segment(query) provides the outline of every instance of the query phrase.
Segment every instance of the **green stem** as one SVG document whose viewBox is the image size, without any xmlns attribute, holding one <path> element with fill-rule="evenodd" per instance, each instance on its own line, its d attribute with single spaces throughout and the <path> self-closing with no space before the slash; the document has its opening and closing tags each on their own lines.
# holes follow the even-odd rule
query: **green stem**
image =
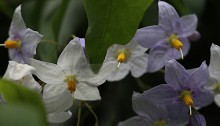
<svg viewBox="0 0 220 126">
<path fill-rule="evenodd" d="M 96 119 L 95 126 L 98 126 L 98 118 L 94 111 L 92 109 L 90 105 L 86 102 L 85 103 L 86 107 L 88 108 L 95 118 Z"/>
<path fill-rule="evenodd" d="M 81 100 L 78 112 L 78 117 L 77 115 L 78 119 L 77 122 L 77 126 L 80 126 L 81 113 L 81 109 L 82 109 L 83 102 Z"/>
</svg>

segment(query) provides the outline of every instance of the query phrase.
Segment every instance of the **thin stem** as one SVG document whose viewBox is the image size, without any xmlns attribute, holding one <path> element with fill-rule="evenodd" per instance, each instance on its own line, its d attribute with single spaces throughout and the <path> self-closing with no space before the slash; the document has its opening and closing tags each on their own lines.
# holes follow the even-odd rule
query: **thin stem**
<svg viewBox="0 0 220 126">
<path fill-rule="evenodd" d="M 77 126 L 80 126 L 81 113 L 81 109 L 82 109 L 83 102 L 81 100 L 78 112 L 78 116 L 76 117 L 78 117 L 77 122 Z"/>
<path fill-rule="evenodd" d="M 42 41 L 41 39 L 41 42 L 46 43 L 57 45 L 58 45 L 56 41 L 43 39 Z"/>
<path fill-rule="evenodd" d="M 95 126 L 98 126 L 98 118 L 94 111 L 92 109 L 90 105 L 86 102 L 85 103 L 86 107 L 88 108 L 95 118 L 96 120 Z"/>
</svg>

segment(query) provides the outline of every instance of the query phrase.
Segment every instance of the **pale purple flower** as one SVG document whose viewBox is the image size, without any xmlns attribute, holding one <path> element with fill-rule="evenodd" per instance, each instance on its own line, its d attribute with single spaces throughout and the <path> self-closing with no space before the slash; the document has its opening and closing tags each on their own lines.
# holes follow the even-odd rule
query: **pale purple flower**
<svg viewBox="0 0 220 126">
<path fill-rule="evenodd" d="M 184 111 L 182 111 L 187 113 L 189 110 L 190 116 L 192 113 L 192 107 L 203 107 L 208 105 L 213 102 L 213 97 L 211 93 L 207 90 L 204 87 L 209 77 L 207 66 L 204 61 L 199 68 L 190 70 L 190 71 L 185 70 L 183 66 L 173 59 L 168 61 L 167 62 L 165 66 L 165 80 L 167 84 L 162 84 L 155 87 L 149 90 L 145 91 L 145 96 L 149 98 L 153 103 L 158 104 L 166 105 L 177 104 L 182 107 Z"/>
<path fill-rule="evenodd" d="M 113 62 L 115 66 L 111 69 L 113 69 L 111 74 L 109 75 L 108 80 L 109 81 L 118 81 L 122 79 L 127 76 L 130 70 L 132 76 L 136 78 L 137 78 L 144 74 L 146 71 L 148 56 L 145 52 L 147 51 L 147 48 L 145 48 L 141 46 L 132 40 L 130 42 L 125 45 L 122 45 L 114 44 L 108 48 L 106 56 L 104 62 L 106 63 L 110 61 L 112 61 Z"/>
<path fill-rule="evenodd" d="M 149 54 L 148 66 L 147 71 L 149 72 L 153 72 L 157 71 L 162 68 L 165 64 L 166 60 L 169 58 L 174 59 L 178 59 L 182 57 L 188 53 L 190 46 L 190 44 L 188 38 L 192 39 L 196 39 L 200 36 L 198 32 L 196 31 L 197 23 L 197 16 L 194 14 L 184 16 L 180 17 L 179 16 L 174 8 L 169 4 L 163 1 L 159 1 L 158 5 L 159 9 L 159 24 L 142 28 L 137 30 L 135 37 L 134 36 L 135 40 L 143 46 L 147 48 L 151 48 Z"/>
<path fill-rule="evenodd" d="M 212 92 L 214 96 L 214 100 L 216 104 L 220 107 L 220 47 L 218 45 L 212 44 L 212 45 L 210 49 L 211 53 L 209 69 L 208 68 L 209 72 L 210 78 L 206 86 L 207 89 L 211 91 L 212 91 Z"/>
<path fill-rule="evenodd" d="M 28 28 L 26 28 L 26 26 L 23 20 L 21 13 L 21 5 L 17 7 L 14 13 L 12 21 L 10 26 L 9 33 L 9 37 L 5 42 L 4 44 L 1 44 L 1 46 L 6 46 L 4 47 L 9 48 L 9 57 L 10 59 L 19 63 L 23 63 L 29 64 L 29 58 L 33 58 L 33 57 L 36 53 L 36 48 L 40 41 L 41 41 L 42 35 L 37 32 L 32 30 Z"/>
<path fill-rule="evenodd" d="M 128 119 L 124 121 L 119 123 L 119 126 L 185 126 L 188 122 L 188 116 L 187 116 L 184 114 L 177 110 L 179 106 L 173 105 L 175 106 L 165 106 L 157 105 L 153 104 L 146 99 L 148 99 L 144 94 L 134 93 L 133 94 L 132 99 L 132 103 L 133 109 L 138 116 L 135 116 Z"/>
<path fill-rule="evenodd" d="M 191 117 L 190 115 L 189 126 L 206 126 L 206 121 L 203 115 L 198 112 L 195 112 Z"/>
</svg>

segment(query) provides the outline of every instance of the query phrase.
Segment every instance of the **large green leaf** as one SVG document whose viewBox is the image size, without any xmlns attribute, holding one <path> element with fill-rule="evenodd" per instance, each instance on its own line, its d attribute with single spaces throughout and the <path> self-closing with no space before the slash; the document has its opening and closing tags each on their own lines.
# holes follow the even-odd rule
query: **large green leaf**
<svg viewBox="0 0 220 126">
<path fill-rule="evenodd" d="M 84 3 L 86 10 L 89 22 L 89 26 L 87 31 L 86 40 L 86 50 L 91 63 L 102 63 L 103 60 L 105 56 L 107 48 L 113 44 L 117 43 L 118 44 L 125 44 L 129 42 L 135 33 L 143 16 L 146 9 L 150 6 L 153 1 L 154 0 L 99 0 L 84 0 Z"/>
<path fill-rule="evenodd" d="M 39 94 L 24 87 L 18 84 L 13 83 L 9 81 L 4 80 L 0 80 L 0 93 L 4 99 L 6 103 L 6 105 L 11 105 L 13 106 L 18 104 L 23 106 L 27 106 L 27 112 L 26 110 L 24 113 L 20 113 L 19 116 L 26 116 L 22 114 L 25 114 L 26 112 L 30 114 L 34 112 L 33 111 L 37 111 L 38 113 L 36 114 L 40 115 L 38 119 L 36 120 L 41 120 L 42 125 L 40 126 L 45 126 L 47 125 L 46 116 L 45 110 L 41 99 Z M 6 108 L 2 108 L 1 106 L 0 111 L 3 111 L 3 113 L 8 110 L 6 106 Z M 8 114 L 4 116 L 10 116 L 8 115 L 12 114 L 10 110 Z M 28 110 L 29 109 L 30 109 L 33 108 L 33 110 Z M 24 109 L 21 107 L 20 105 L 21 109 Z M 12 107 L 12 109 L 16 109 L 14 108 Z M 17 114 L 19 113 L 15 113 L 13 114 Z M 36 116 L 38 115 L 33 115 Z M 18 107 L 17 109 L 19 109 Z"/>
</svg>

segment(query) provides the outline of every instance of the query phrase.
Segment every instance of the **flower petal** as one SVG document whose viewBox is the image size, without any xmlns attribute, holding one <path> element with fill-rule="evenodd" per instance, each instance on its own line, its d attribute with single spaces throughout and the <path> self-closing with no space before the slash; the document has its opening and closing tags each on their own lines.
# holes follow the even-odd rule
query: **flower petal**
<svg viewBox="0 0 220 126">
<path fill-rule="evenodd" d="M 203 115 L 197 112 L 196 113 L 191 116 L 190 115 L 189 125 L 192 126 L 206 126 L 206 121 Z"/>
<path fill-rule="evenodd" d="M 22 79 L 24 77 L 32 74 L 35 70 L 35 68 L 29 65 L 25 64 L 20 64 L 14 61 L 9 61 L 9 63 L 6 71 L 3 77 L 3 78 L 8 79 L 14 81 L 18 81 Z"/>
<path fill-rule="evenodd" d="M 73 114 L 69 111 L 67 112 L 63 112 L 51 113 L 47 115 L 48 121 L 48 122 L 53 123 L 61 123 L 69 119 L 72 115 Z"/>
<path fill-rule="evenodd" d="M 27 87 L 36 91 L 39 93 L 42 91 L 42 88 L 40 84 L 34 80 L 33 76 L 32 75 L 28 75 L 24 77 L 23 78 L 21 84 L 22 82 L 22 86 L 23 84 L 26 88 Z"/>
<path fill-rule="evenodd" d="M 215 95 L 214 100 L 217 106 L 220 107 L 220 94 L 216 94 L 218 95 Z"/>
<path fill-rule="evenodd" d="M 73 105 L 73 100 L 72 96 L 70 92 L 66 90 L 65 89 L 62 93 L 61 91 L 61 94 L 58 94 L 54 96 L 50 97 L 45 97 L 43 98 L 44 104 L 46 108 L 47 113 L 53 113 L 66 111 L 68 109 Z"/>
<path fill-rule="evenodd" d="M 207 66 L 205 62 L 203 62 L 199 68 L 196 68 L 198 69 L 194 71 L 190 76 L 190 80 L 192 80 L 194 87 L 204 87 L 206 85 L 209 78 L 209 75 Z"/>
<path fill-rule="evenodd" d="M 101 98 L 101 96 L 100 96 L 98 88 L 94 86 L 92 86 L 82 82 L 80 82 L 77 84 L 76 91 L 74 93 L 74 98 L 75 98 L 79 100 L 85 101 L 89 101 L 100 100 Z"/>
<path fill-rule="evenodd" d="M 51 84 L 62 84 L 64 81 L 66 75 L 65 74 L 61 68 L 55 64 L 41 61 L 33 59 L 31 59 L 31 65 L 36 68 L 36 74 L 39 79 L 46 83 Z"/>
<path fill-rule="evenodd" d="M 179 33 L 179 36 L 184 37 L 188 37 L 192 35 L 193 35 L 193 34 L 196 30 L 198 22 L 198 19 L 196 15 L 195 14 L 191 14 L 189 15 L 183 16 L 180 18 L 179 19 L 179 25 L 181 26 L 175 26 L 180 28 L 179 29 L 178 31 L 181 31 L 181 33 Z"/>
<path fill-rule="evenodd" d="M 144 96 L 151 101 L 153 102 L 151 103 L 158 104 L 165 105 L 177 103 L 179 98 L 179 94 L 178 91 L 176 91 L 173 87 L 168 84 L 162 84 L 160 85 L 159 85 L 148 90 L 144 92 Z"/>
<path fill-rule="evenodd" d="M 148 56 L 147 54 L 143 55 L 143 54 L 134 58 L 130 59 L 130 63 L 129 61 L 128 63 L 130 67 L 131 73 L 133 77 L 137 78 L 143 75 L 146 71 L 147 70 Z"/>
<path fill-rule="evenodd" d="M 192 95 L 193 95 L 193 103 L 195 107 L 204 107 L 212 103 L 214 99 L 213 95 L 211 94 L 212 93 L 202 88 L 197 89 L 196 91 L 194 91 Z"/>
<path fill-rule="evenodd" d="M 161 44 L 159 45 L 158 45 L 154 47 L 150 50 L 148 61 L 147 72 L 155 72 L 159 70 L 165 65 L 165 61 L 166 61 L 168 57 L 167 57 L 169 53 L 169 47 L 167 45 L 163 45 Z"/>
<path fill-rule="evenodd" d="M 210 77 L 214 78 L 219 81 L 220 81 L 220 64 L 219 66 L 220 62 L 220 47 L 218 45 L 212 44 L 211 49 L 211 56 L 210 60 L 209 71 Z"/>
<path fill-rule="evenodd" d="M 147 48 L 151 48 L 155 45 L 162 40 L 167 38 L 166 32 L 158 25 L 153 25 L 155 26 L 150 26 L 139 29 L 137 31 L 135 35 L 133 40 L 136 42 L 137 42 L 143 46 Z"/>
<path fill-rule="evenodd" d="M 188 82 L 189 75 L 183 66 L 176 61 L 176 60 L 173 59 L 168 61 L 167 62 L 165 66 L 165 80 L 168 84 L 172 84 L 171 85 L 176 87 L 177 88 L 181 87 L 181 86 L 183 82 L 184 80 L 184 82 Z"/>
<path fill-rule="evenodd" d="M 44 87 L 43 93 L 43 97 L 44 99 L 47 98 L 53 97 L 58 95 L 62 95 L 60 94 L 63 93 L 67 88 L 67 83 L 66 85 L 62 84 L 55 85 L 53 84 L 46 84 Z"/>
<path fill-rule="evenodd" d="M 79 71 L 81 67 L 87 64 L 87 60 L 84 53 L 83 49 L 77 39 L 76 38 L 72 40 L 71 40 L 60 55 L 58 59 L 57 64 L 58 66 L 65 70 L 70 70 L 71 73 L 74 74 L 78 71 Z"/>
<path fill-rule="evenodd" d="M 9 33 L 10 37 L 14 37 L 14 35 L 20 34 L 18 33 L 26 29 L 26 27 L 23 19 L 21 13 L 21 5 L 19 5 L 15 10 L 14 14 L 13 15 L 12 21 L 9 29 Z"/>
<path fill-rule="evenodd" d="M 119 123 L 118 126 L 152 126 L 153 124 L 152 125 L 153 121 L 152 120 L 148 120 L 144 118 L 138 117 L 140 116 L 134 116 L 136 117 L 132 117 L 124 121 Z"/>
<path fill-rule="evenodd" d="M 158 3 L 159 13 L 159 25 L 163 27 L 165 29 L 169 31 L 171 31 L 173 28 L 176 22 L 179 18 L 179 16 L 176 11 L 174 7 L 167 3 L 163 1 L 159 1 Z"/>
</svg>

